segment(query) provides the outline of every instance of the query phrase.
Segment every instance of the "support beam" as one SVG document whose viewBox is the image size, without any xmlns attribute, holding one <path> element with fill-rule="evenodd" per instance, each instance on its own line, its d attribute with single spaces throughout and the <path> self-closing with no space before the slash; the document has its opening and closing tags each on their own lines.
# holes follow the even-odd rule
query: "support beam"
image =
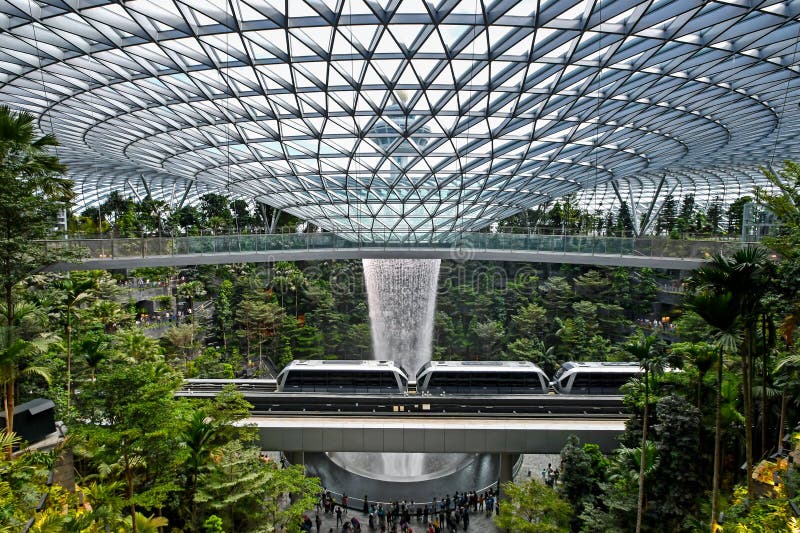
<svg viewBox="0 0 800 533">
<path fill-rule="evenodd" d="M 190 181 L 187 185 L 185 190 L 180 200 L 177 205 L 176 210 L 180 210 L 183 206 L 189 195 L 192 187 L 195 183 Z"/>
<path fill-rule="evenodd" d="M 498 492 L 502 492 L 502 484 L 513 481 L 513 468 L 515 463 L 518 458 L 518 454 L 504 453 L 500 453 L 500 465 L 498 481 Z"/>
<path fill-rule="evenodd" d="M 663 200 L 658 206 L 655 211 L 655 213 L 652 213 L 647 225 L 643 228 L 643 232 L 650 230 L 657 220 L 664 205 Z M 665 197 L 665 198 L 673 195 L 678 186 L 677 180 L 676 182 Z"/>
<path fill-rule="evenodd" d="M 620 209 L 623 203 L 628 206 L 628 211 L 631 217 L 632 224 L 634 236 L 637 237 L 639 236 L 638 232 L 634 207 L 627 202 L 623 200 L 620 193 L 616 182 L 610 181 L 611 185 L 620 203 Z"/>
<path fill-rule="evenodd" d="M 270 234 L 274 234 L 276 232 L 278 221 L 281 215 L 282 211 L 281 209 L 273 208 L 272 213 L 272 218 L 270 222 L 269 231 Z"/>
<path fill-rule="evenodd" d="M 284 453 L 284 454 L 289 462 L 294 465 L 301 465 L 305 466 L 304 451 L 300 450 L 289 451 Z"/>
<path fill-rule="evenodd" d="M 641 220 L 639 228 L 640 230 L 640 234 L 644 234 L 650 225 L 651 216 L 656 203 L 658 199 L 663 186 L 666 180 L 666 173 L 662 175 L 652 200 L 647 210 Z"/>
<path fill-rule="evenodd" d="M 130 181 L 126 179 L 125 183 L 129 186 L 134 195 L 140 203 L 142 199 L 137 189 L 134 188 Z"/>
<path fill-rule="evenodd" d="M 152 196 L 149 185 L 146 180 L 144 174 L 140 174 L 140 179 L 142 183 L 148 197 L 152 198 Z"/>
</svg>

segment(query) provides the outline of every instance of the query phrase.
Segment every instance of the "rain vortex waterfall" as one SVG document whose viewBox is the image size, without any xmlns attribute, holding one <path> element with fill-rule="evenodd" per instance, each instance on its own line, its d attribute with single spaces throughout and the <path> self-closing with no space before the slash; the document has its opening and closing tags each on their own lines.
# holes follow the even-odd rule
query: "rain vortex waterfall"
<svg viewBox="0 0 800 533">
<path fill-rule="evenodd" d="M 436 259 L 363 259 L 363 268 L 367 292 L 374 359 L 392 361 L 401 366 L 412 379 L 419 367 L 431 360 L 433 326 L 440 261 Z"/>
<path fill-rule="evenodd" d="M 412 378 L 420 367 L 431 359 L 433 327 L 440 260 L 436 259 L 362 259 L 368 301 L 374 358 L 378 360 L 390 360 L 401 366 Z M 429 454 L 379 453 L 384 473 L 402 476 L 419 476 L 430 466 L 426 464 L 435 458 Z"/>
</svg>

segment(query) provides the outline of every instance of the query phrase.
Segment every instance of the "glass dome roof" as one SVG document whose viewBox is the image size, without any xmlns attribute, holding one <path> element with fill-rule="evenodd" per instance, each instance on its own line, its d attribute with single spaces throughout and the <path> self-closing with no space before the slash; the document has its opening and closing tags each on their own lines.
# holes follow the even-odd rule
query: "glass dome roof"
<svg viewBox="0 0 800 533">
<path fill-rule="evenodd" d="M 112 190 L 143 187 L 154 196 L 168 199 L 217 190 L 267 203 L 334 231 L 400 235 L 477 229 L 524 209 L 575 191 L 589 204 L 605 194 L 612 181 L 633 199 L 664 190 L 660 179 L 683 192 L 745 189 L 759 181 L 757 166 L 800 156 L 800 72 L 798 52 L 800 2 L 576 0 L 256 0 L 198 1 L 8 0 L 0 4 L 0 98 L 15 108 L 40 114 L 40 129 L 55 132 L 62 143 L 59 155 L 68 165 L 84 204 L 99 201 Z"/>
</svg>

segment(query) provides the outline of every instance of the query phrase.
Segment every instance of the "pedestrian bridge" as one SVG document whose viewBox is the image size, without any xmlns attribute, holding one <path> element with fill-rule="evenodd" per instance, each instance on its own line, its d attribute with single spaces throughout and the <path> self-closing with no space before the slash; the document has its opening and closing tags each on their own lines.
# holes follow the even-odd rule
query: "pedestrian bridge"
<svg viewBox="0 0 800 533">
<path fill-rule="evenodd" d="M 44 241 L 48 249 L 77 249 L 85 258 L 75 263 L 59 263 L 48 268 L 53 271 L 104 269 L 124 269 L 146 267 L 242 263 L 270 263 L 280 261 L 306 261 L 334 259 L 393 258 L 508 261 L 638 267 L 685 270 L 696 269 L 714 253 L 730 253 L 745 244 L 738 241 L 681 240 L 656 238 L 632 238 L 568 235 L 543 235 L 528 233 L 477 233 L 407 236 L 401 239 L 385 238 L 372 234 L 342 236 L 331 233 L 254 234 L 126 239 L 73 239 Z"/>
</svg>

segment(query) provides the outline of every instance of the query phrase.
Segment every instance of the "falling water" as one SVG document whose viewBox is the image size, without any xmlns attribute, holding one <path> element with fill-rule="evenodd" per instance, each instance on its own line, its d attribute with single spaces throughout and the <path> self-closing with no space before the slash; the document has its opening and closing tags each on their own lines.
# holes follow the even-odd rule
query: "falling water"
<svg viewBox="0 0 800 533">
<path fill-rule="evenodd" d="M 363 267 L 368 299 L 374 358 L 380 360 L 390 360 L 401 366 L 412 379 L 419 367 L 431 359 L 433 325 L 440 260 L 436 259 L 363 259 Z"/>
<path fill-rule="evenodd" d="M 374 359 L 393 361 L 404 369 L 412 380 L 420 366 L 431 360 L 433 326 L 440 259 L 363 259 L 363 268 L 367 292 Z M 410 478 L 420 476 L 426 468 L 426 463 L 433 459 L 427 454 L 411 454 L 393 453 L 389 454 L 377 454 L 382 465 L 383 473 Z"/>
</svg>

